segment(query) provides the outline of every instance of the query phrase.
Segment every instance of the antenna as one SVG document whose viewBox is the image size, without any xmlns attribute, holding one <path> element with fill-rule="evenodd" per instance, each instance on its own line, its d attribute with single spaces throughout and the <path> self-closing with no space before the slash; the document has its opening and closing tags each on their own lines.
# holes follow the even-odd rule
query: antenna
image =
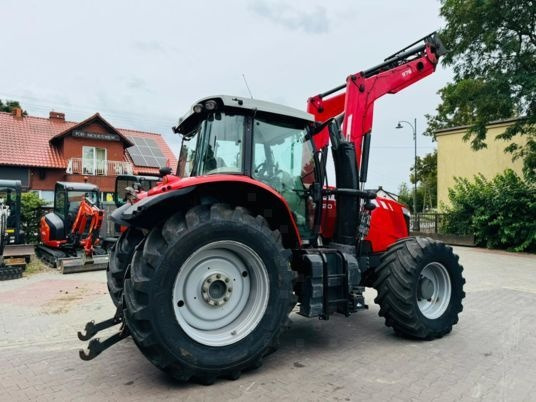
<svg viewBox="0 0 536 402">
<path fill-rule="evenodd" d="M 250 89 L 244 73 L 242 73 L 242 76 L 245 83 L 247 89 L 251 98 L 253 99 L 253 96 Z"/>
</svg>

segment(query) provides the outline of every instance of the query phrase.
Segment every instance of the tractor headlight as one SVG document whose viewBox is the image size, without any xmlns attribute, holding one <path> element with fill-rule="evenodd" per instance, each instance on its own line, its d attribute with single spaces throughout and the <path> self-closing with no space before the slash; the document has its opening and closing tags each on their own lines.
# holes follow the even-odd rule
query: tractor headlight
<svg viewBox="0 0 536 402">
<path fill-rule="evenodd" d="M 193 111 L 198 114 L 202 112 L 204 108 L 203 104 L 199 104 L 201 103 L 194 105 L 193 107 Z"/>
<path fill-rule="evenodd" d="M 217 109 L 217 102 L 214 100 L 209 100 L 205 102 L 205 107 L 207 111 L 213 111 Z"/>
</svg>

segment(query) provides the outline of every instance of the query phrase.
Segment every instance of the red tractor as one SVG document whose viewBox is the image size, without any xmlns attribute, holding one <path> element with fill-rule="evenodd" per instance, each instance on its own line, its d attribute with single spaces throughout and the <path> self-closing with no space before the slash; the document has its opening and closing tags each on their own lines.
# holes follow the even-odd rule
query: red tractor
<svg viewBox="0 0 536 402">
<path fill-rule="evenodd" d="M 395 93 L 432 73 L 445 49 L 434 33 L 419 45 L 413 44 L 370 69 L 349 76 L 345 84 L 308 100 L 308 113 L 273 103 L 233 96 L 213 96 L 199 100 L 173 130 L 183 136 L 177 176 L 164 172 L 160 182 L 148 191 L 131 194 L 130 202 L 114 211 L 112 220 L 127 227 L 111 254 L 109 282 L 118 308 L 115 317 L 100 323 L 89 322 L 79 339 L 88 340 L 100 330 L 121 323 L 120 332 L 103 341 L 91 340 L 88 353 L 82 350 L 80 356 L 87 361 L 129 334 L 139 348 L 152 363 L 178 380 L 192 379 L 209 385 L 219 377 L 237 379 L 244 370 L 260 366 L 264 356 L 278 348 L 278 338 L 296 304 L 300 315 L 328 319 L 334 312 L 347 316 L 367 308 L 363 294 L 365 287 L 373 287 L 379 292 L 375 300 L 386 323 L 403 337 L 434 340 L 450 332 L 462 310 L 463 286 L 462 268 L 449 246 L 427 238 L 409 237 L 409 213 L 401 204 L 363 189 L 367 174 L 374 101 L 386 93 Z M 336 186 L 327 185 L 326 164 L 330 144 L 336 176 Z"/>
</svg>

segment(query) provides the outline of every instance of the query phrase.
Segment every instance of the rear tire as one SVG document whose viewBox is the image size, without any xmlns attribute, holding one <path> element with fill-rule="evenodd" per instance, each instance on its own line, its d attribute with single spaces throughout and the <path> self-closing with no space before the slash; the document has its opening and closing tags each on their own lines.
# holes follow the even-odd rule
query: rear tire
<svg viewBox="0 0 536 402">
<path fill-rule="evenodd" d="M 126 271 L 132 260 L 136 246 L 143 240 L 143 233 L 135 228 L 129 228 L 124 232 L 123 232 L 115 244 L 111 247 L 110 259 L 107 271 L 107 284 L 110 296 L 115 306 L 117 306 L 121 303 L 122 299 L 124 284 L 124 279 Z"/>
<path fill-rule="evenodd" d="M 293 307 L 292 274 L 289 261 L 291 253 L 283 248 L 279 231 L 272 231 L 262 216 L 253 217 L 242 207 L 232 207 L 222 204 L 195 206 L 186 213 L 179 212 L 172 216 L 162 225 L 153 229 L 135 253 L 129 276 L 125 281 L 125 320 L 136 343 L 144 355 L 156 366 L 180 381 L 192 380 L 205 384 L 212 384 L 218 377 L 237 379 L 244 370 L 260 367 L 264 356 L 277 348 L 279 334 L 287 323 L 289 310 Z M 221 278 L 220 288 L 207 285 L 217 282 Z M 222 282 L 232 284 L 231 294 Z"/>
<path fill-rule="evenodd" d="M 458 262 L 458 256 L 453 253 L 452 248 L 440 242 L 427 238 L 405 238 L 392 245 L 381 258 L 381 264 L 375 269 L 373 286 L 378 292 L 375 302 L 380 306 L 379 315 L 385 318 L 385 324 L 401 336 L 416 339 L 432 339 L 439 338 L 450 332 L 458 320 L 458 314 L 463 310 L 462 301 L 465 295 L 463 288 L 465 281 L 462 275 L 463 268 Z"/>
</svg>

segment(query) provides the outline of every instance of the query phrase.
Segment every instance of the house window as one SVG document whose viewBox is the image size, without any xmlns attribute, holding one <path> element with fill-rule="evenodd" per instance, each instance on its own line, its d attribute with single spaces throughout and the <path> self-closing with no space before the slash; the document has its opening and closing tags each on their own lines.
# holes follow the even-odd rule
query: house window
<svg viewBox="0 0 536 402">
<path fill-rule="evenodd" d="M 83 146 L 82 168 L 84 175 L 107 175 L 107 149 L 102 148 Z"/>
</svg>

